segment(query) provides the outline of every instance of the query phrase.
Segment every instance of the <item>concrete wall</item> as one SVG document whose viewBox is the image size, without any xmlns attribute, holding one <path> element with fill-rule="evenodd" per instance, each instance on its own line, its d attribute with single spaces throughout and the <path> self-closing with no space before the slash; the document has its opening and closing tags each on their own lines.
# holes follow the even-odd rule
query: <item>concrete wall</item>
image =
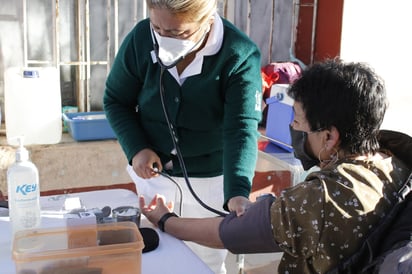
<svg viewBox="0 0 412 274">
<path fill-rule="evenodd" d="M 35 145 L 26 147 L 29 151 L 31 160 L 37 167 L 39 171 L 40 191 L 46 191 L 60 189 L 65 189 L 89 186 L 120 184 L 128 183 L 132 181 L 126 171 L 127 161 L 120 146 L 116 140 L 93 141 L 83 142 L 75 142 L 68 134 L 64 134 L 61 143 L 54 145 Z M 7 145 L 6 137 L 3 134 L 0 138 L 0 190 L 7 196 L 7 189 L 6 176 L 8 166 L 15 161 L 15 149 Z"/>
<path fill-rule="evenodd" d="M 233 2 L 232 5 L 228 5 L 228 9 L 234 11 L 224 15 L 230 20 L 239 28 L 247 34 L 260 48 L 262 58 L 261 62 L 263 66 L 269 63 L 279 61 L 286 61 L 291 60 L 291 50 L 293 39 L 294 17 L 294 8 L 293 1 L 289 0 L 271 0 L 267 1 L 255 0 L 245 1 L 247 0 L 229 0 L 228 3 Z"/>
</svg>

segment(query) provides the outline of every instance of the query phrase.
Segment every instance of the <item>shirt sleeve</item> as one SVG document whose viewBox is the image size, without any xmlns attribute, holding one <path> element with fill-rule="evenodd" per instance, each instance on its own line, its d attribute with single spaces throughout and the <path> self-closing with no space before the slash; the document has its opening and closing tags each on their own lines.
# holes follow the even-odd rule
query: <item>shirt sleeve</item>
<svg viewBox="0 0 412 274">
<path fill-rule="evenodd" d="M 224 218 L 220 225 L 219 230 L 220 237 L 225 247 L 233 253 L 236 254 L 257 253 L 272 252 L 277 252 L 281 250 L 273 239 L 272 226 L 270 220 L 270 208 L 275 198 L 273 197 L 268 197 L 255 203 L 241 216 L 237 217 L 235 212 L 231 213 Z"/>
<path fill-rule="evenodd" d="M 224 90 L 224 103 L 223 156 L 224 188 L 225 204 L 224 206 L 227 210 L 227 203 L 230 198 L 237 196 L 249 197 L 257 158 L 257 143 L 259 135 L 258 128 L 258 124 L 261 118 L 261 100 L 262 81 L 260 71 L 260 50 L 251 42 L 245 42 L 244 45 L 239 45 L 237 55 L 228 61 L 233 63 L 233 67 L 228 73 Z"/>
<path fill-rule="evenodd" d="M 108 120 L 115 133 L 122 148 L 125 153 L 127 158 L 130 163 L 134 155 L 143 148 L 148 147 L 148 142 L 138 118 L 137 117 L 138 113 L 137 106 L 137 95 L 142 86 L 142 80 L 139 76 L 137 61 L 139 48 L 138 50 L 136 40 L 140 26 L 139 24 L 135 29 L 132 30 L 124 40 L 116 56 L 106 81 L 106 87 L 103 99 L 104 109 Z"/>
</svg>

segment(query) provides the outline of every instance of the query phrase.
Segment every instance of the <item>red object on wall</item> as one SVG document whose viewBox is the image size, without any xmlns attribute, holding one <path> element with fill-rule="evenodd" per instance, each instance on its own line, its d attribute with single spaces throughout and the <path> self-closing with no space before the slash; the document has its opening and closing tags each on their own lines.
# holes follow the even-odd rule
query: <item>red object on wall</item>
<svg viewBox="0 0 412 274">
<path fill-rule="evenodd" d="M 295 56 L 300 60 L 307 65 L 311 64 L 311 63 L 324 60 L 328 58 L 333 58 L 340 55 L 340 51 L 342 27 L 343 9 L 344 0 L 318 0 L 316 11 L 315 8 L 315 0 L 301 0 L 300 2 L 298 23 L 296 32 L 295 51 Z M 313 18 L 316 14 L 315 30 L 312 29 L 313 23 Z"/>
</svg>

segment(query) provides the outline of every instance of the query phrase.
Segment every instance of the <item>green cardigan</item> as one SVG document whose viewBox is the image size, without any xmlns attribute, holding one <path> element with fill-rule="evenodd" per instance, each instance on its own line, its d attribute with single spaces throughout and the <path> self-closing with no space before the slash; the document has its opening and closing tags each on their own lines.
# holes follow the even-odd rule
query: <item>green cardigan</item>
<svg viewBox="0 0 412 274">
<path fill-rule="evenodd" d="M 226 210 L 228 199 L 235 196 L 249 196 L 257 158 L 258 123 L 262 117 L 260 107 L 262 83 L 260 71 L 260 53 L 258 48 L 249 38 L 230 23 L 223 19 L 224 29 L 224 36 L 221 49 L 214 56 L 205 56 L 201 74 L 188 77 L 181 87 L 167 70 L 163 75 L 163 84 L 165 91 L 165 103 L 172 123 L 177 133 L 179 147 L 182 153 L 189 177 L 209 177 L 224 174 L 224 193 Z M 173 145 L 162 108 L 159 90 L 160 65 L 153 62 L 151 53 L 153 49 L 148 18 L 137 24 L 124 40 L 118 52 L 107 80 L 104 98 L 104 108 L 108 119 L 129 162 L 142 149 L 151 148 L 158 154 L 164 164 L 171 160 L 173 161 L 173 170 L 166 171 L 175 176 L 182 176 L 181 168 L 176 157 L 172 155 Z"/>
</svg>

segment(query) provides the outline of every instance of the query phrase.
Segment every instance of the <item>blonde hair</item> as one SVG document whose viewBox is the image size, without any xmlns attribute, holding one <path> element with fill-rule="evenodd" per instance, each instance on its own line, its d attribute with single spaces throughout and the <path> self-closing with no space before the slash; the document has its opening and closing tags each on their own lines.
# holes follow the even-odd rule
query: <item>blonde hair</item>
<svg viewBox="0 0 412 274">
<path fill-rule="evenodd" d="M 217 10 L 217 0 L 146 0 L 147 5 L 149 9 L 166 9 L 178 17 L 183 18 L 188 22 L 203 22 L 212 16 Z"/>
</svg>

